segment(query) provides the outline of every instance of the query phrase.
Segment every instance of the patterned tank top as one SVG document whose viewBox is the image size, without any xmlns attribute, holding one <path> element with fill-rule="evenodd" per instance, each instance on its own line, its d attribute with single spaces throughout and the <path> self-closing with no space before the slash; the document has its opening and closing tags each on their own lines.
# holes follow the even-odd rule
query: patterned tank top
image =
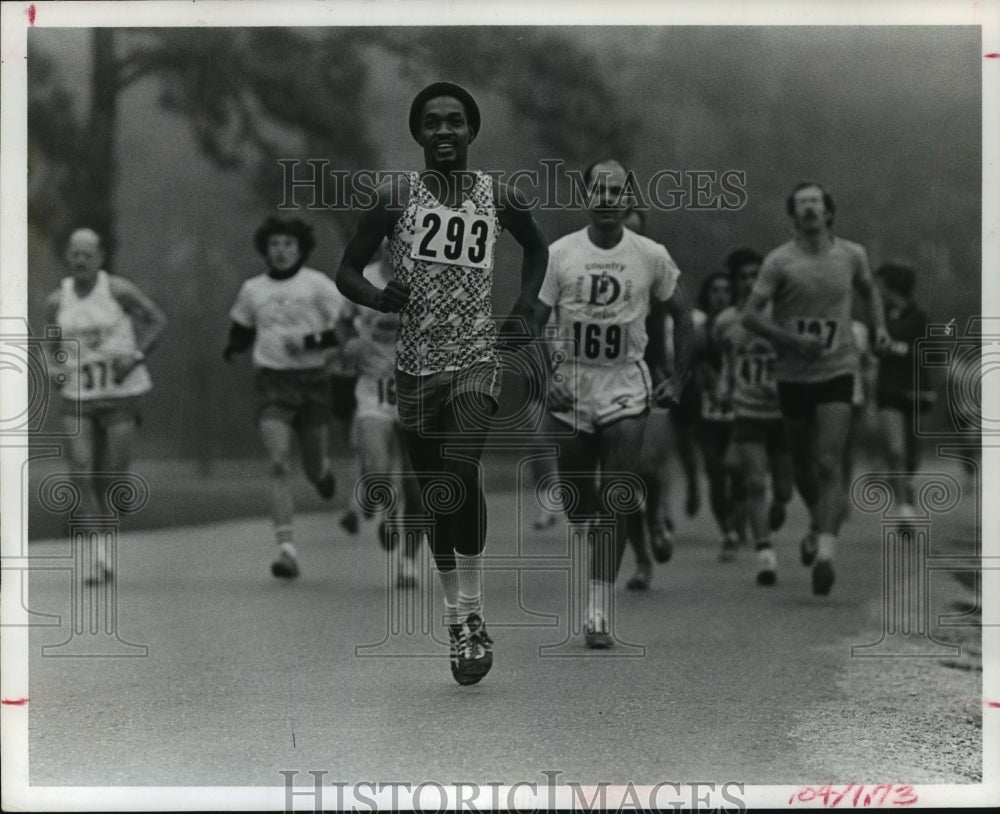
<svg viewBox="0 0 1000 814">
<path fill-rule="evenodd" d="M 395 278 L 410 287 L 410 300 L 402 312 L 397 342 L 397 368 L 414 376 L 464 368 L 481 361 L 499 364 L 491 301 L 495 243 L 501 232 L 494 201 L 492 178 L 481 172 L 475 172 L 475 183 L 459 208 L 443 207 L 426 187 L 417 171 L 409 175 L 410 201 L 391 234 L 389 249 Z"/>
</svg>

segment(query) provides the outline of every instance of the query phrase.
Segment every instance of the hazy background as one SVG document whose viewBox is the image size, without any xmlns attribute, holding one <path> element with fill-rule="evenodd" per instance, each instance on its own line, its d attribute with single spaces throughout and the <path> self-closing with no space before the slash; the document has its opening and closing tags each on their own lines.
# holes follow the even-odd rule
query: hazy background
<svg viewBox="0 0 1000 814">
<path fill-rule="evenodd" d="M 467 85 L 481 105 L 483 127 L 470 152 L 471 166 L 493 170 L 542 169 L 540 159 L 561 159 L 576 169 L 609 154 L 626 161 L 643 182 L 659 169 L 746 172 L 746 204 L 740 211 L 650 211 L 647 234 L 667 245 L 692 290 L 739 244 L 769 250 L 790 236 L 783 200 L 795 182 L 807 177 L 825 182 L 838 203 L 836 233 L 866 245 L 874 266 L 887 258 L 908 257 L 920 270 L 917 297 L 934 322 L 980 313 L 981 201 L 981 51 L 978 27 L 777 27 L 457 28 L 109 30 L 97 51 L 94 29 L 32 29 L 29 33 L 29 313 L 34 333 L 41 333 L 43 300 L 64 274 L 60 251 L 74 226 L 110 224 L 114 251 L 111 268 L 137 283 L 165 309 L 171 324 L 149 363 L 155 385 L 141 434 L 139 456 L 211 459 L 259 455 L 248 359 L 227 367 L 221 359 L 233 299 L 242 281 L 265 268 L 250 239 L 255 228 L 283 199 L 276 158 L 328 158 L 331 169 L 420 169 L 423 155 L 408 133 L 405 114 L 417 89 L 442 77 Z M 316 226 L 319 244 L 309 264 L 333 274 L 352 220 L 341 213 L 301 210 L 297 214 Z M 507 235 L 498 254 L 495 304 L 504 311 L 515 296 L 520 251 Z M 536 218 L 550 241 L 585 224 L 584 212 L 544 211 Z"/>
</svg>

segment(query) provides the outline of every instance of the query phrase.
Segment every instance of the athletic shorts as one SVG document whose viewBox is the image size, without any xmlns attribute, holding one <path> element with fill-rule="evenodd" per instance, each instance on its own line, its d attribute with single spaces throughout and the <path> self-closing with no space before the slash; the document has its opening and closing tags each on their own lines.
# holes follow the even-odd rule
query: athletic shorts
<svg viewBox="0 0 1000 814">
<path fill-rule="evenodd" d="M 488 428 L 489 421 L 499 408 L 499 398 L 501 383 L 501 370 L 498 362 L 477 362 L 461 369 L 416 376 L 397 369 L 395 375 L 398 418 L 403 429 L 432 434 L 445 431 L 445 408 L 459 396 L 467 394 L 482 396 L 484 400 L 484 413 L 471 415 L 457 429 L 467 428 L 469 432 L 479 433 Z"/>
<path fill-rule="evenodd" d="M 583 433 L 591 434 L 622 419 L 641 416 L 649 410 L 652 391 L 652 383 L 646 363 L 641 361 L 611 366 L 581 365 L 566 363 L 559 368 L 564 375 L 573 376 L 575 371 L 576 397 L 576 405 L 565 411 L 550 411 L 553 417 Z"/>
<path fill-rule="evenodd" d="M 331 410 L 331 392 L 329 376 L 322 368 L 299 370 L 280 370 L 261 368 L 257 371 L 255 382 L 258 421 L 266 418 L 279 420 L 298 429 L 321 427 L 328 424 Z"/>
<path fill-rule="evenodd" d="M 848 373 L 831 379 L 817 382 L 797 382 L 779 381 L 777 385 L 779 401 L 783 417 L 787 419 L 804 419 L 813 417 L 817 404 L 836 403 L 852 404 L 854 391 L 854 376 Z"/>
<path fill-rule="evenodd" d="M 712 420 L 702 420 L 696 426 L 696 434 L 699 442 L 703 447 L 710 446 L 723 451 L 728 446 L 732 438 L 735 421 L 731 420 L 722 421 Z"/>
<path fill-rule="evenodd" d="M 331 395 L 331 413 L 340 422 L 348 423 L 352 420 L 357 404 L 355 392 L 357 377 L 333 374 L 329 376 Z"/>
<path fill-rule="evenodd" d="M 356 418 L 382 418 L 394 422 L 398 419 L 397 402 L 394 377 L 390 376 L 380 379 L 367 376 L 359 376 L 355 386 L 355 397 L 357 405 L 355 413 Z"/>
<path fill-rule="evenodd" d="M 64 415 L 71 417 L 79 415 L 81 419 L 87 419 L 93 422 L 95 426 L 101 429 L 106 429 L 114 425 L 122 423 L 141 425 L 144 395 L 111 398 L 86 400 L 62 399 L 62 411 Z"/>
<path fill-rule="evenodd" d="M 784 423 L 781 418 L 767 419 L 761 419 L 742 417 L 738 416 L 734 423 L 732 443 L 757 444 L 764 445 L 769 456 L 788 453 L 788 443 Z"/>
</svg>

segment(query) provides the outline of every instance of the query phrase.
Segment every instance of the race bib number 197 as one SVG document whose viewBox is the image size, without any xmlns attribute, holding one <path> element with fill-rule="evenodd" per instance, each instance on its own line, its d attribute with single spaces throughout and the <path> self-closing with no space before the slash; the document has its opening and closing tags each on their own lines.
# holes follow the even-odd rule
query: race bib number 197
<svg viewBox="0 0 1000 814">
<path fill-rule="evenodd" d="M 481 214 L 444 209 L 430 209 L 419 207 L 416 212 L 415 233 L 410 255 L 414 260 L 485 269 L 490 267 L 495 239 L 494 220 Z"/>
<path fill-rule="evenodd" d="M 807 317 L 795 317 L 792 321 L 797 334 L 803 335 L 808 333 L 818 337 L 823 341 L 824 350 L 829 351 L 833 348 L 836 342 L 839 325 L 836 320 Z"/>
</svg>

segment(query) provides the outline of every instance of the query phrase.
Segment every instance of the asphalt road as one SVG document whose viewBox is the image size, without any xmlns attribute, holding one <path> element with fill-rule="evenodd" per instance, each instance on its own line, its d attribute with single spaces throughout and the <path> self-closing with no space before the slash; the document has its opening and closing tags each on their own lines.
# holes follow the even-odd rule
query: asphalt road
<svg viewBox="0 0 1000 814">
<path fill-rule="evenodd" d="M 531 531 L 513 492 L 494 491 L 489 498 L 491 571 L 486 578 L 486 619 L 497 644 L 494 669 L 480 685 L 460 688 L 450 677 L 446 647 L 421 631 L 422 615 L 441 612 L 436 584 L 429 611 L 427 587 L 401 595 L 387 587 L 387 563 L 370 530 L 351 539 L 328 513 L 297 517 L 296 539 L 303 576 L 289 584 L 269 574 L 273 545 L 265 518 L 122 535 L 115 592 L 117 637 L 70 632 L 73 621 L 94 612 L 103 593 L 73 594 L 69 571 L 31 571 L 29 607 L 56 624 L 32 628 L 30 638 L 30 783 L 45 786 L 277 786 L 284 782 L 278 771 L 327 771 L 327 781 L 542 782 L 542 771 L 559 772 L 560 781 L 649 784 L 669 780 L 789 784 L 831 782 L 974 783 L 981 773 L 982 674 L 942 666 L 943 659 L 852 659 L 850 646 L 876 642 L 882 628 L 882 549 L 877 518 L 855 512 L 844 529 L 832 595 L 814 598 L 796 550 L 805 515 L 796 505 L 778 538 L 779 578 L 774 588 L 756 586 L 752 551 L 743 549 L 737 563 L 718 563 L 716 535 L 706 512 L 680 524 L 674 560 L 657 568 L 650 591 L 640 594 L 623 589 L 633 563 L 627 553 L 617 596 L 619 644 L 608 652 L 587 651 L 574 631 L 574 605 L 567 587 L 576 578 L 563 523 L 541 534 Z M 967 500 L 931 528 L 938 539 L 961 537 L 974 521 L 975 504 Z M 949 575 L 931 576 L 930 617 L 953 610 Z M 32 543 L 32 557 L 63 557 L 68 541 Z M 139 652 L 125 644 L 146 646 L 145 656 L 62 658 L 61 654 L 106 648 L 111 656 Z M 401 599 L 413 604 L 398 635 L 389 633 Z"/>
</svg>

